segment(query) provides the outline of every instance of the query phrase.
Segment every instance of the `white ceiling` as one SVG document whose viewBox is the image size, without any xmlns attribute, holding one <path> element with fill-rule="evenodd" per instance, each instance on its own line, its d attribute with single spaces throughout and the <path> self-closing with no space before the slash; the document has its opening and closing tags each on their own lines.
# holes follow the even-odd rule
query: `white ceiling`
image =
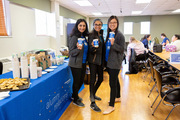
<svg viewBox="0 0 180 120">
<path fill-rule="evenodd" d="M 78 13 L 84 16 L 89 17 L 108 17 L 112 15 L 121 16 L 139 16 L 137 15 L 132 15 L 131 12 L 134 11 L 142 11 L 141 16 L 144 15 L 166 15 L 173 14 L 171 12 L 177 9 L 180 9 L 180 0 L 151 0 L 151 2 L 147 4 L 136 4 L 136 0 L 89 0 L 89 2 L 94 6 L 86 6 L 84 7 L 80 6 L 74 2 L 73 1 L 75 0 L 58 0 L 61 6 L 62 6 Z M 100 12 L 104 15 L 100 16 L 94 16 L 92 13 L 94 12 Z M 176 14 L 180 14 L 180 13 L 176 13 Z"/>
</svg>

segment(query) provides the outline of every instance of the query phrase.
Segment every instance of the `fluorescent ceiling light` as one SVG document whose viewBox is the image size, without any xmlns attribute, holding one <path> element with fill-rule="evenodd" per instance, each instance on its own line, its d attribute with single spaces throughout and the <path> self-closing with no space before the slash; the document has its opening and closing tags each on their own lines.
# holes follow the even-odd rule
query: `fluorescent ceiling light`
<svg viewBox="0 0 180 120">
<path fill-rule="evenodd" d="M 96 16 L 100 15 L 104 15 L 102 13 L 98 12 L 94 13 L 91 13 Z"/>
<path fill-rule="evenodd" d="M 136 4 L 141 3 L 150 3 L 152 1 L 150 0 L 136 0 Z"/>
<path fill-rule="evenodd" d="M 76 3 L 81 6 L 92 6 L 92 4 L 87 0 L 82 0 L 84 1 L 80 0 L 82 1 L 73 1 Z"/>
<path fill-rule="evenodd" d="M 132 14 L 141 14 L 143 12 L 141 11 L 132 11 Z"/>
<path fill-rule="evenodd" d="M 180 9 L 179 9 L 172 11 L 172 13 L 176 13 L 180 12 Z"/>
</svg>

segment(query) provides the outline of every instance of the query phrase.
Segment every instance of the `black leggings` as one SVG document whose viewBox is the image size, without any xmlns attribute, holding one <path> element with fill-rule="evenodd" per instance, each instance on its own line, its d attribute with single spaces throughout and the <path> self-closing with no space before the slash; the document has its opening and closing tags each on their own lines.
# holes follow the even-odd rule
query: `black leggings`
<svg viewBox="0 0 180 120">
<path fill-rule="evenodd" d="M 120 69 L 113 69 L 107 68 L 107 69 L 109 76 L 109 84 L 111 89 L 110 92 L 110 101 L 109 106 L 110 106 L 114 107 L 115 99 L 116 98 L 120 98 L 121 94 L 120 96 L 120 83 L 118 77 L 118 76 Z"/>
<path fill-rule="evenodd" d="M 84 81 L 85 74 L 86 68 L 86 64 L 82 64 L 82 68 L 77 68 L 71 67 L 71 69 L 73 77 L 73 91 L 72 98 L 73 96 L 75 103 L 77 101 L 79 97 L 78 96 L 78 92 L 82 85 Z"/>
<path fill-rule="evenodd" d="M 95 95 L 97 91 L 97 90 L 101 84 L 103 80 L 103 67 L 99 65 L 94 65 L 96 64 L 89 63 L 90 71 L 90 98 L 91 102 L 95 102 Z M 98 75 L 98 79 L 96 82 L 96 75 Z"/>
</svg>

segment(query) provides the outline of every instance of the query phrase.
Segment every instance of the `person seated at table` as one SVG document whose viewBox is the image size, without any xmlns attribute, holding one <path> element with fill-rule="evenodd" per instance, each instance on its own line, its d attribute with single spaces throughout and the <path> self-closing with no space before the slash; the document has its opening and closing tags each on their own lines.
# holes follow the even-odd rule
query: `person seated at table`
<svg viewBox="0 0 180 120">
<path fill-rule="evenodd" d="M 145 35 L 144 36 L 142 39 L 143 39 L 142 42 L 143 43 L 145 48 L 149 49 L 148 43 L 151 39 L 151 35 L 149 34 Z"/>
<path fill-rule="evenodd" d="M 163 38 L 162 45 L 165 46 L 170 43 L 170 41 L 165 34 L 166 33 L 162 33 L 161 36 L 162 40 Z"/>
<path fill-rule="evenodd" d="M 144 52 L 148 53 L 146 52 L 148 52 L 147 48 L 145 48 L 143 43 L 135 39 L 135 37 L 130 37 L 128 46 L 127 47 L 127 58 L 130 63 L 130 61 L 131 53 L 131 49 L 133 48 L 135 50 L 136 56 L 135 55 L 136 59 L 135 57 L 136 61 L 145 60 L 146 59 L 146 55 L 144 55 Z M 130 74 L 130 70 L 129 72 L 126 72 L 126 74 Z M 130 64 L 129 62 L 129 66 Z"/>
<path fill-rule="evenodd" d="M 172 40 L 171 44 L 167 44 L 165 50 L 169 52 L 180 52 L 180 35 L 176 34 L 174 35 L 173 35 L 172 39 L 170 40 Z"/>
</svg>

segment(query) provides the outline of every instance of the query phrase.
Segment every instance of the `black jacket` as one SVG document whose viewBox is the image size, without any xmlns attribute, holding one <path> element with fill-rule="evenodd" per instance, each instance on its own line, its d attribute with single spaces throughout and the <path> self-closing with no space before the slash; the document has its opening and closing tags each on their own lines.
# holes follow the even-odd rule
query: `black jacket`
<svg viewBox="0 0 180 120">
<path fill-rule="evenodd" d="M 105 48 L 104 39 L 102 35 L 98 36 L 99 35 L 95 35 L 91 33 L 89 36 L 88 43 L 89 41 L 89 51 L 88 58 L 88 62 L 91 63 L 98 65 L 100 65 L 104 66 L 104 60 L 105 52 Z M 91 44 L 93 41 L 93 39 L 98 39 L 99 45 L 99 47 L 97 48 L 93 47 Z M 103 40 L 100 40 L 100 36 L 101 38 Z"/>
</svg>

